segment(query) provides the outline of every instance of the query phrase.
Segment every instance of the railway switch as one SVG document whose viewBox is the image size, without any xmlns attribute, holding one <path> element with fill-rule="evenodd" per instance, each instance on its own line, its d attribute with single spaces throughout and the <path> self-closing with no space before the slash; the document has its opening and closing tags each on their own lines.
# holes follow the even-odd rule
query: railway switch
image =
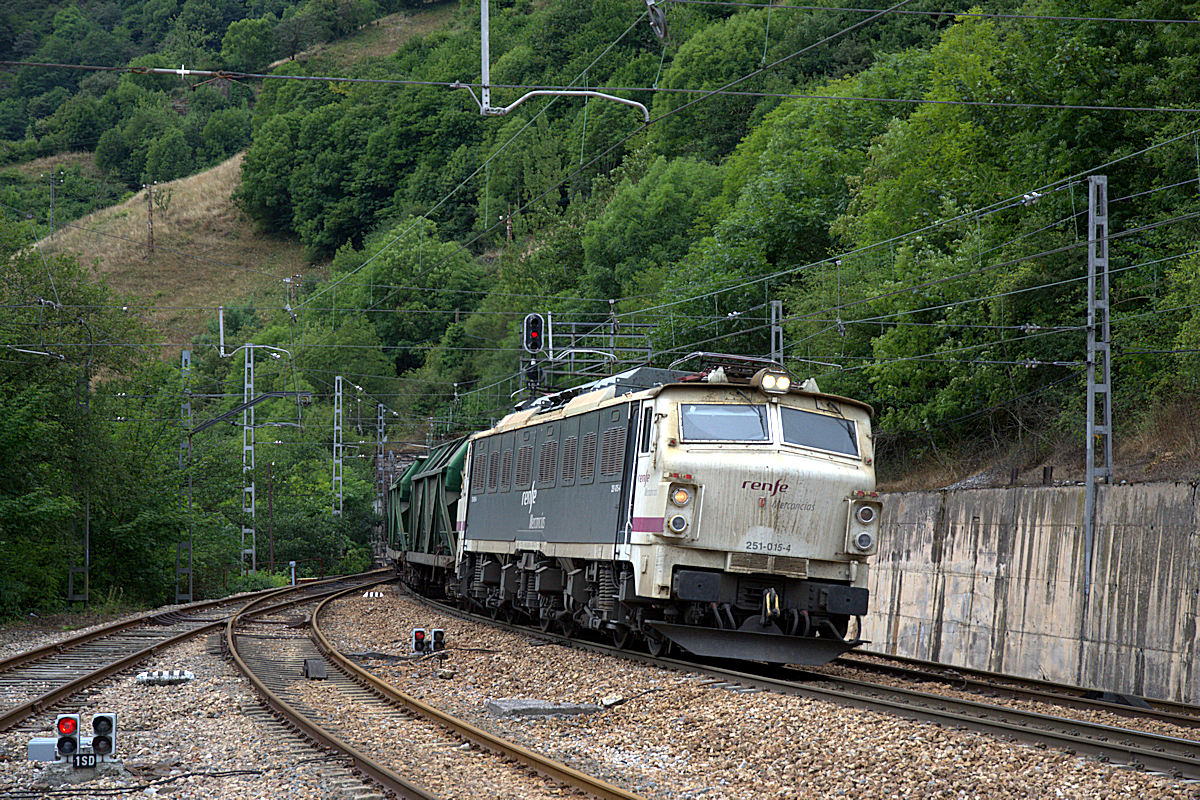
<svg viewBox="0 0 1200 800">
<path fill-rule="evenodd" d="M 92 734 L 91 745 L 93 753 L 98 756 L 112 756 L 116 748 L 117 716 L 115 712 L 98 712 L 92 716 Z"/>
<path fill-rule="evenodd" d="M 80 714 L 61 714 L 57 716 L 55 726 L 55 733 L 57 737 L 56 748 L 56 754 L 62 757 L 69 757 L 79 753 L 80 737 Z"/>
</svg>

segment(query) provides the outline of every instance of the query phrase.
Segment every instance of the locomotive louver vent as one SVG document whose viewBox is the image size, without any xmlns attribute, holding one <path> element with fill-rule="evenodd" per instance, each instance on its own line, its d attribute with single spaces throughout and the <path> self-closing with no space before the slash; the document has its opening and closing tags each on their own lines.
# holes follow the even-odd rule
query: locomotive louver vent
<svg viewBox="0 0 1200 800">
<path fill-rule="evenodd" d="M 563 452 L 562 470 L 561 475 L 564 482 L 574 481 L 576 469 L 577 437 L 571 436 L 564 441 Z"/>
<path fill-rule="evenodd" d="M 539 482 L 544 483 L 553 483 L 557 466 L 557 456 L 558 444 L 556 440 L 544 442 L 540 452 L 538 478 Z"/>
<path fill-rule="evenodd" d="M 728 570 L 737 572 L 777 573 L 799 578 L 808 578 L 808 559 L 783 556 L 775 556 L 751 553 L 731 553 L 729 555 Z"/>
<path fill-rule="evenodd" d="M 516 483 L 516 487 L 527 487 L 530 483 L 532 468 L 533 449 L 532 445 L 525 445 L 519 448 L 517 458 Z"/>
<path fill-rule="evenodd" d="M 471 484 L 473 493 L 480 493 L 485 489 L 486 474 L 485 455 L 479 454 L 473 458 L 471 470 Z"/>
<path fill-rule="evenodd" d="M 494 491 L 497 489 L 500 467 L 500 454 L 498 451 L 491 453 L 489 461 L 488 482 L 487 484 L 489 491 Z"/>
<path fill-rule="evenodd" d="M 622 457 L 624 452 L 626 436 L 626 429 L 622 427 L 611 427 L 604 432 L 601 449 L 601 474 L 605 476 L 618 475 L 621 469 Z"/>
<path fill-rule="evenodd" d="M 580 473 L 581 478 L 588 481 L 594 477 L 596 450 L 596 435 L 593 431 L 584 435 L 582 443 L 582 447 Z"/>
<path fill-rule="evenodd" d="M 513 450 L 504 450 L 502 461 L 500 482 L 502 490 L 507 491 L 510 487 L 512 483 L 513 467 Z"/>
</svg>

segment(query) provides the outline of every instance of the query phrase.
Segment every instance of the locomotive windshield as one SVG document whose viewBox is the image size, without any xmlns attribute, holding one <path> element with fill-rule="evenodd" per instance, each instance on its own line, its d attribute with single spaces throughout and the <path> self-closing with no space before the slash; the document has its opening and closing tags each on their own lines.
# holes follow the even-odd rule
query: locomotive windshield
<svg viewBox="0 0 1200 800">
<path fill-rule="evenodd" d="M 855 424 L 852 420 L 843 419 L 793 408 L 783 407 L 781 411 L 784 442 L 788 443 L 858 457 L 858 451 Z"/>
<path fill-rule="evenodd" d="M 765 441 L 769 440 L 766 406 L 759 405 L 681 404 L 682 439 L 694 441 Z"/>
</svg>

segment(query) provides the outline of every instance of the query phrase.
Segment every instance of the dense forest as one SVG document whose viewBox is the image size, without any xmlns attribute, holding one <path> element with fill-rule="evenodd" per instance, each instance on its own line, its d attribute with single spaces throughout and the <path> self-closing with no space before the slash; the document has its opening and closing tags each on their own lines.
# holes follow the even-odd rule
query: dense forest
<svg viewBox="0 0 1200 800">
<path fill-rule="evenodd" d="M 651 117 L 601 98 L 533 97 L 505 116 L 484 116 L 462 83 L 479 85 L 479 4 L 462 2 L 447 29 L 414 38 L 388 57 L 290 59 L 309 44 L 349 35 L 376 16 L 421 5 L 360 0 L 130 1 L 0 7 L 0 60 L 262 71 L 314 80 L 245 78 L 219 84 L 126 70 L 82 71 L 23 66 L 0 75 L 0 154 L 9 164 L 76 150 L 94 153 L 95 171 L 68 177 L 80 187 L 58 212 L 78 215 L 148 181 L 182 176 L 246 149 L 237 203 L 266 229 L 302 242 L 314 264 L 285 309 L 226 297 L 226 339 L 281 349 L 256 351 L 256 389 L 310 391 L 312 406 L 277 398 L 258 407 L 275 448 L 255 469 L 261 499 L 270 462 L 279 494 L 275 548 L 292 559 L 358 558 L 371 515 L 369 458 L 347 470 L 345 517 L 328 517 L 330 396 L 335 374 L 348 379 L 347 417 L 362 456 L 372 454 L 376 408 L 386 409 L 390 439 L 420 442 L 468 431 L 502 415 L 529 376 L 518 355 L 518 323 L 530 311 L 551 315 L 560 343 L 584 331 L 577 343 L 618 345 L 625 363 L 667 364 L 695 349 L 766 355 L 772 301 L 781 301 L 785 361 L 797 375 L 876 406 L 884 476 L 933 453 L 1014 453 L 1029 460 L 1061 438 L 1080 437 L 1086 367 L 1088 175 L 1108 176 L 1114 405 L 1123 431 L 1135 431 L 1159 409 L 1192 402 L 1200 360 L 1200 156 L 1198 3 L 999 0 L 957 10 L 923 0 L 887 12 L 783 6 L 663 2 L 668 37 L 658 38 L 640 1 L 493 2 L 490 22 L 493 105 L 508 105 L 534 87 L 590 88 L 645 103 Z M 7 308 L 0 334 L 9 354 L 0 363 L 0 613 L 57 601 L 78 542 L 84 504 L 90 501 L 97 587 L 119 587 L 138 600 L 161 599 L 173 579 L 174 543 L 193 531 L 208 591 L 228 567 L 240 517 L 240 431 L 218 429 L 194 450 L 194 510 L 181 504 L 178 356 L 149 345 L 157 338 L 71 258 L 42 262 L 30 244 L 47 220 L 46 181 L 0 171 Z M 222 358 L 215 321 L 193 338 L 193 407 L 203 419 L 241 402 L 243 357 Z M 541 354 L 539 391 L 570 383 L 566 361 Z"/>
</svg>

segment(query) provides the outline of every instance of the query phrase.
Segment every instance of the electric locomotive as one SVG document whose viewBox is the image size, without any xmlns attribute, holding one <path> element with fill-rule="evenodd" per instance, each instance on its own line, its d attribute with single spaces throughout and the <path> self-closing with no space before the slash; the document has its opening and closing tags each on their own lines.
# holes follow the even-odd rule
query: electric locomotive
<svg viewBox="0 0 1200 800">
<path fill-rule="evenodd" d="M 540 399 L 510 414 L 490 429 L 446 445 L 409 470 L 393 488 L 397 554 L 405 580 L 426 590 L 435 589 L 495 617 L 515 618 L 570 633 L 583 629 L 604 635 L 622 647 L 641 641 L 655 655 L 676 646 L 695 655 L 803 664 L 823 663 L 861 642 L 847 637 L 850 621 L 868 611 L 867 558 L 876 552 L 881 505 L 875 492 L 870 406 L 856 400 L 821 393 L 811 381 L 796 388 L 785 370 L 757 359 L 708 354 L 709 365 L 697 373 L 642 367 Z"/>
</svg>

